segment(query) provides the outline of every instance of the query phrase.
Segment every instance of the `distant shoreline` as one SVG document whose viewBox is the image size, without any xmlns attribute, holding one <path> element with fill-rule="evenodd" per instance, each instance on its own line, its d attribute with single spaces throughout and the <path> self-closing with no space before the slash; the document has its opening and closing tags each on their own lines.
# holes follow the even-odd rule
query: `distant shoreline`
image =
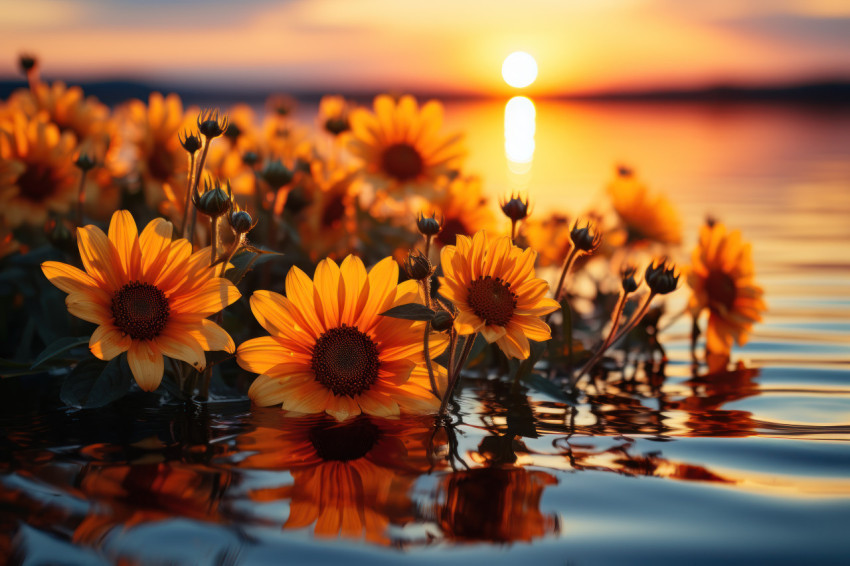
<svg viewBox="0 0 850 566">
<path fill-rule="evenodd" d="M 850 107 L 850 80 L 825 80 L 814 82 L 765 87 L 717 86 L 699 89 L 668 89 L 621 91 L 569 94 L 557 96 L 532 96 L 538 100 L 558 100 L 584 102 L 664 102 L 824 104 Z M 128 80 L 102 80 L 81 82 L 65 81 L 81 86 L 86 94 L 95 96 L 106 104 L 116 104 L 134 98 L 145 98 L 153 91 L 178 93 L 184 101 L 197 104 L 208 102 L 241 101 L 248 103 L 262 103 L 271 93 L 285 93 L 303 101 L 317 101 L 325 94 L 330 94 L 331 90 L 321 92 L 293 88 L 277 87 L 235 89 L 223 87 L 189 87 L 171 84 Z M 410 93 L 422 98 L 437 98 L 443 100 L 474 100 L 500 98 L 505 96 L 414 91 Z M 23 80 L 0 80 L 0 97 L 6 99 L 15 90 L 27 86 Z M 332 94 L 342 94 L 355 100 L 367 102 L 379 91 L 344 91 L 334 90 Z M 53 77 L 44 78 L 53 81 Z"/>
</svg>

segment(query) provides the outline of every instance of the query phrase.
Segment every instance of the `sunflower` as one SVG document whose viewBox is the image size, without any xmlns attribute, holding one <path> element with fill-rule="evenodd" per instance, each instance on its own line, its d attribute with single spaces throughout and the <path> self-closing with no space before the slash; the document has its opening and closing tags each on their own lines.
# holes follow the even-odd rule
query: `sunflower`
<svg viewBox="0 0 850 566">
<path fill-rule="evenodd" d="M 544 218 L 528 218 L 524 224 L 523 234 L 529 247 L 539 252 L 539 263 L 541 267 L 548 266 L 561 266 L 572 247 L 570 235 L 573 220 L 561 213 L 552 213 Z"/>
<path fill-rule="evenodd" d="M 270 413 L 260 410 L 254 415 L 258 425 L 255 430 L 239 436 L 236 441 L 240 452 L 253 452 L 238 463 L 240 468 L 291 472 L 292 483 L 278 487 L 253 489 L 248 496 L 258 502 L 290 500 L 290 511 L 284 529 L 304 528 L 314 524 L 314 533 L 321 537 L 343 536 L 349 538 L 364 538 L 375 543 L 388 543 L 386 529 L 389 524 L 400 524 L 412 521 L 413 506 L 410 497 L 415 479 L 430 468 L 429 443 L 432 430 L 430 418 L 412 417 L 385 419 L 361 415 L 340 423 L 325 414 L 294 418 L 279 411 Z"/>
<path fill-rule="evenodd" d="M 707 309 L 709 316 L 706 345 L 708 351 L 715 354 L 729 354 L 733 340 L 739 345 L 744 345 L 752 325 L 761 320 L 761 313 L 767 309 L 762 299 L 763 290 L 754 283 L 754 272 L 750 245 L 742 242 L 740 230 L 728 232 L 723 223 L 709 223 L 701 228 L 699 243 L 692 253 L 692 263 L 688 275 L 688 283 L 693 292 L 689 302 L 689 309 L 695 317 Z"/>
<path fill-rule="evenodd" d="M 350 104 L 344 97 L 337 95 L 329 95 L 324 97 L 320 100 L 317 120 L 321 128 L 333 136 L 337 136 L 350 129 L 349 115 L 350 111 Z"/>
<path fill-rule="evenodd" d="M 128 363 L 136 381 L 144 391 L 153 391 L 159 386 L 164 372 L 163 355 L 188 362 L 200 371 L 205 365 L 204 350 L 223 350 L 233 352 L 235 347 L 231 338 L 221 327 L 206 318 L 237 300 L 241 294 L 229 280 L 215 276 L 217 269 L 209 266 L 209 249 L 202 249 L 193 254 L 189 242 L 182 239 L 171 242 L 172 224 L 160 218 L 151 221 L 139 237 L 134 220 L 128 211 L 115 211 L 110 224 L 108 237 L 94 225 L 78 228 L 78 244 L 85 272 L 67 264 L 51 261 L 42 263 L 43 274 L 56 286 L 67 293 L 66 304 L 71 314 L 98 325 L 89 342 L 92 353 L 100 359 L 108 360 L 128 351 Z"/>
<path fill-rule="evenodd" d="M 495 224 L 495 217 L 487 199 L 483 193 L 480 177 L 475 176 L 459 177 L 449 182 L 444 193 L 440 195 L 433 201 L 435 207 L 443 217 L 442 228 L 434 239 L 442 246 L 449 245 L 455 242 L 457 235 L 470 236 L 481 230 L 492 229 Z"/>
<path fill-rule="evenodd" d="M 629 169 L 620 168 L 615 179 L 608 187 L 608 192 L 615 210 L 621 222 L 621 228 L 625 230 L 625 244 L 656 242 L 661 244 L 678 245 L 681 241 L 681 221 L 674 207 L 665 195 L 653 193 Z"/>
<path fill-rule="evenodd" d="M 524 359 L 530 355 L 529 340 L 544 341 L 551 338 L 549 326 L 539 318 L 560 308 L 556 301 L 546 297 L 550 287 L 546 281 L 535 277 L 534 268 L 536 252 L 529 248 L 524 251 L 513 244 L 508 235 L 489 242 L 486 232 L 480 230 L 472 239 L 458 235 L 456 245 L 443 247 L 440 260 L 445 275 L 439 278 L 441 293 L 460 310 L 454 323 L 458 334 L 473 334 L 479 331 L 489 343 L 495 342 L 508 357 Z"/>
<path fill-rule="evenodd" d="M 149 95 L 148 105 L 139 100 L 132 100 L 125 109 L 127 123 L 134 156 L 133 164 L 125 164 L 126 168 L 135 170 L 140 177 L 148 205 L 154 208 L 160 207 L 165 200 L 167 191 L 178 194 L 185 193 L 186 177 L 188 169 L 188 160 L 186 151 L 182 148 L 178 138 L 178 133 L 196 128 L 195 111 L 184 112 L 183 105 L 179 96 L 173 93 L 163 97 L 159 92 L 154 92 Z"/>
<path fill-rule="evenodd" d="M 0 213 L 13 228 L 25 223 L 41 226 L 46 220 L 49 212 L 66 213 L 74 199 L 79 181 L 79 174 L 73 163 L 76 140 L 72 132 L 60 133 L 59 128 L 42 117 L 29 119 L 19 114 L 0 124 L 0 199 L 3 203 L 3 209 Z"/>
<path fill-rule="evenodd" d="M 67 87 L 61 80 L 51 84 L 38 82 L 33 85 L 32 89 L 19 89 L 9 97 L 9 110 L 21 112 L 30 117 L 34 117 L 41 112 L 46 113 L 50 120 L 58 126 L 60 130 L 73 132 L 80 142 L 92 142 L 105 143 L 110 113 L 109 108 L 100 102 L 93 96 L 85 97 L 83 90 L 78 86 Z"/>
<path fill-rule="evenodd" d="M 464 153 L 461 143 L 461 134 L 445 137 L 438 134 L 443 118 L 443 107 L 438 101 L 429 101 L 420 110 L 414 97 L 407 95 L 401 97 L 398 101 L 387 95 L 380 95 L 374 99 L 374 114 L 367 109 L 354 109 L 350 114 L 349 151 L 362 161 L 369 181 L 378 189 L 385 189 L 396 196 L 433 194 L 435 182 L 442 176 L 457 168 Z"/>
<path fill-rule="evenodd" d="M 398 285 L 399 265 L 390 257 L 381 261 L 367 274 L 362 260 L 349 255 L 339 266 L 330 258 L 319 262 L 313 281 L 297 267 L 291 268 L 285 282 L 287 297 L 268 291 L 256 291 L 250 299 L 251 308 L 258 321 L 272 335 L 245 341 L 237 350 L 237 360 L 242 368 L 261 374 L 249 389 L 249 397 L 260 406 L 281 404 L 285 410 L 307 413 L 326 412 L 340 420 L 362 413 L 380 416 L 398 415 L 400 411 L 416 412 L 433 410 L 438 401 L 429 390 L 427 373 L 424 369 L 423 342 L 424 323 L 379 316 L 394 306 L 421 301 L 417 281 L 408 281 Z M 439 355 L 447 346 L 447 336 L 435 333 L 430 340 L 432 357 Z"/>
<path fill-rule="evenodd" d="M 517 541 L 529 542 L 535 538 L 559 532 L 560 527 L 557 515 L 546 515 L 540 511 L 540 502 L 545 487 L 559 483 L 556 478 L 547 472 L 525 470 L 519 466 L 477 468 L 445 475 L 441 482 L 434 513 L 445 536 L 451 540 L 469 542 L 484 541 L 506 543 Z"/>
</svg>

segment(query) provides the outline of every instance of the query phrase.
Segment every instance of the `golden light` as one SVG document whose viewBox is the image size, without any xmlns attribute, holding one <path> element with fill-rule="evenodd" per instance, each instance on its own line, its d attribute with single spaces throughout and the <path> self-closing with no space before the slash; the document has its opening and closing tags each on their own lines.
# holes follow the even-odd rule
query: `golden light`
<svg viewBox="0 0 850 566">
<path fill-rule="evenodd" d="M 532 84 L 536 79 L 538 72 L 537 62 L 530 54 L 520 51 L 511 53 L 505 59 L 502 66 L 502 75 L 506 83 L 511 86 L 517 88 L 523 88 Z"/>
<path fill-rule="evenodd" d="M 527 184 L 535 149 L 536 111 L 534 104 L 528 97 L 518 96 L 509 100 L 505 107 L 504 123 L 505 145 L 505 151 L 510 172 L 516 177 L 513 181 L 516 188 L 523 188 Z"/>
</svg>

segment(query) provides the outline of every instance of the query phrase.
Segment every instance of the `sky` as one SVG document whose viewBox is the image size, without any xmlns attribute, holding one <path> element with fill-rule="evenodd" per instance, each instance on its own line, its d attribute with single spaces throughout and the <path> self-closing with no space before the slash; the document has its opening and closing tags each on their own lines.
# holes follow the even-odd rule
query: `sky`
<svg viewBox="0 0 850 566">
<path fill-rule="evenodd" d="M 522 94 L 544 96 L 619 91 L 699 88 L 721 84 L 748 86 L 776 85 L 826 79 L 850 79 L 850 0 L 429 0 L 421 2 L 391 0 L 0 0 L 0 78 L 17 78 L 16 54 L 26 52 L 38 55 L 44 76 L 69 80 L 130 79 L 179 86 L 279 89 L 294 91 L 372 93 L 378 90 L 501 96 L 513 92 L 500 75 L 503 58 L 515 50 L 527 51 L 538 60 L 539 78 Z"/>
</svg>

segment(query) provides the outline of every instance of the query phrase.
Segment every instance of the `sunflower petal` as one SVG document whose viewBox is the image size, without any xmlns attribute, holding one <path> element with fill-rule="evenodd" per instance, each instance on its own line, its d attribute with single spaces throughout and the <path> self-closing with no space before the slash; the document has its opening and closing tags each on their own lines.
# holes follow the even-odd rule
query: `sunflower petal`
<svg viewBox="0 0 850 566">
<path fill-rule="evenodd" d="M 126 210 L 118 210 L 113 214 L 108 231 L 108 238 L 117 251 L 125 280 L 132 281 L 139 279 L 138 269 L 140 265 L 141 255 L 136 224 L 130 212 Z"/>
<path fill-rule="evenodd" d="M 131 345 L 131 339 L 129 335 L 124 335 L 117 329 L 111 326 L 103 325 L 97 327 L 90 338 L 89 347 L 92 353 L 101 360 L 110 360 L 128 350 Z"/>
<path fill-rule="evenodd" d="M 147 340 L 133 340 L 128 351 L 128 363 L 132 373 L 136 381 L 143 391 L 154 391 L 160 385 L 164 372 L 164 362 L 163 357 L 160 351 L 154 347 L 152 342 Z"/>
</svg>

